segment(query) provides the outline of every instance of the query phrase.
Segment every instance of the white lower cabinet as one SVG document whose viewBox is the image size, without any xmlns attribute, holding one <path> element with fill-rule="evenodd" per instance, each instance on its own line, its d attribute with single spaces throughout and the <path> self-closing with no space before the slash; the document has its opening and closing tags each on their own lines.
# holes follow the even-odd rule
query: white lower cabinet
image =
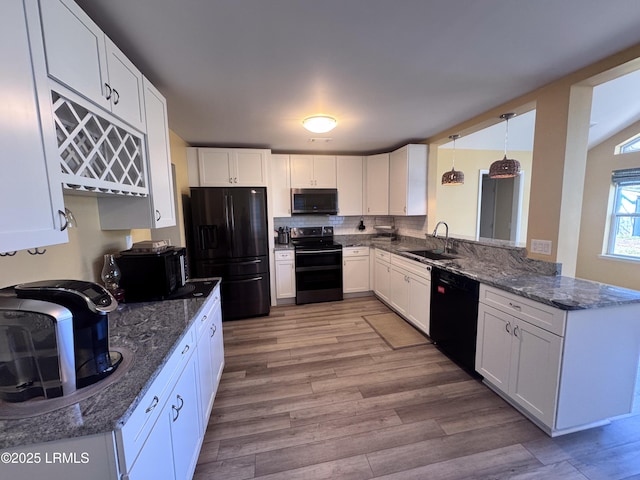
<svg viewBox="0 0 640 480">
<path fill-rule="evenodd" d="M 296 296 L 295 269 L 295 258 L 293 250 L 281 250 L 275 252 L 275 270 L 276 282 L 276 298 L 281 299 L 288 298 L 292 298 Z"/>
<path fill-rule="evenodd" d="M 224 358 L 219 285 L 213 291 L 194 322 L 128 421 L 116 434 L 120 467 L 124 479 L 132 480 L 154 478 L 182 480 L 192 478 L 224 364 Z"/>
<path fill-rule="evenodd" d="M 171 437 L 171 429 L 169 421 L 167 417 L 162 415 L 158 420 L 146 440 L 144 447 L 133 466 L 126 477 L 129 480 L 142 480 L 150 478 L 172 478 L 174 466 L 173 457 L 172 444 L 169 440 Z"/>
<path fill-rule="evenodd" d="M 607 423 L 613 417 L 632 413 L 640 347 L 640 305 L 616 305 L 601 308 L 570 310 L 566 311 L 481 284 L 477 334 L 476 369 L 484 378 L 484 382 L 527 416 L 549 435 L 555 436 L 582 430 Z"/>
<path fill-rule="evenodd" d="M 422 331 L 428 335 L 430 334 L 430 307 L 431 285 L 430 276 L 427 278 L 409 273 L 409 296 L 407 312 L 407 319 Z"/>
<path fill-rule="evenodd" d="M 429 334 L 430 285 L 431 277 L 431 266 L 391 253 L 390 264 L 390 288 L 389 303 L 396 312 L 408 320 L 423 332 Z"/>
<path fill-rule="evenodd" d="M 197 389 L 197 365 L 195 354 L 187 365 L 174 389 L 164 410 L 166 421 L 170 422 L 171 439 L 175 480 L 186 480 L 192 478 L 196 465 L 202 439 L 200 423 Z"/>
<path fill-rule="evenodd" d="M 201 422 L 201 434 L 204 435 L 224 365 L 224 349 L 222 333 L 222 321 L 219 288 L 212 292 L 213 302 L 210 308 L 205 310 L 196 321 L 198 336 L 197 350 L 199 378 L 199 387 Z"/>
<path fill-rule="evenodd" d="M 390 253 L 379 249 L 375 249 L 374 254 L 375 258 L 374 263 L 374 291 L 377 296 L 388 304 L 390 300 L 391 280 L 391 276 Z"/>
<path fill-rule="evenodd" d="M 343 250 L 343 293 L 353 293 L 366 292 L 370 290 L 369 277 L 369 247 L 345 247 Z"/>
<path fill-rule="evenodd" d="M 516 401 L 519 405 L 545 425 L 552 426 L 555 418 L 556 394 L 558 387 L 563 341 L 561 337 L 492 307 L 479 303 L 478 342 L 476 357 L 476 368 L 481 375 L 494 386 Z"/>
</svg>

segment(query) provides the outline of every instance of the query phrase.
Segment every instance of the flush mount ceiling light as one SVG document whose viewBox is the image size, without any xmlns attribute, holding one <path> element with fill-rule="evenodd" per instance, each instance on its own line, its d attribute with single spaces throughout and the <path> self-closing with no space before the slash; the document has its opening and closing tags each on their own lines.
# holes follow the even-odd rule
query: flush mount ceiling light
<svg viewBox="0 0 640 480">
<path fill-rule="evenodd" d="M 449 137 L 453 142 L 452 170 L 445 172 L 442 176 L 442 185 L 460 185 L 464 184 L 464 173 L 461 171 L 455 171 L 455 141 L 461 136 L 456 134 L 454 135 L 450 135 Z"/>
<path fill-rule="evenodd" d="M 316 133 L 325 133 L 331 131 L 337 124 L 336 119 L 330 116 L 326 115 L 316 115 L 305 118 L 302 123 L 305 129 L 311 132 Z"/>
<path fill-rule="evenodd" d="M 507 156 L 508 121 L 516 115 L 515 113 L 506 113 L 499 116 L 506 121 L 505 140 L 505 147 L 504 158 L 491 164 L 489 172 L 489 177 L 493 179 L 502 178 L 510 178 L 519 175 L 520 171 L 520 162 L 514 159 L 508 159 Z"/>
</svg>

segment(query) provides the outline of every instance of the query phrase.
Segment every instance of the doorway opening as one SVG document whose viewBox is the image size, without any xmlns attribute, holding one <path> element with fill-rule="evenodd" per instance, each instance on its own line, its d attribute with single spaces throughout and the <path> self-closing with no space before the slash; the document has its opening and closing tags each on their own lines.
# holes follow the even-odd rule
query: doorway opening
<svg viewBox="0 0 640 480">
<path fill-rule="evenodd" d="M 520 237 L 522 208 L 524 184 L 524 170 L 517 177 L 498 179 L 490 179 L 488 170 L 480 170 L 479 178 L 476 240 L 502 240 L 510 242 L 517 242 Z"/>
</svg>

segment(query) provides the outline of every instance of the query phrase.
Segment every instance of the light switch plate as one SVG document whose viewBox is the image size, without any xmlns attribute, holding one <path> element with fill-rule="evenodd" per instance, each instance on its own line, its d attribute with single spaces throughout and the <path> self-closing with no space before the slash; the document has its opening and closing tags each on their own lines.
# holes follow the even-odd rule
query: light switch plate
<svg viewBox="0 0 640 480">
<path fill-rule="evenodd" d="M 546 255 L 551 255 L 552 251 L 552 243 L 550 240 L 546 240 L 532 239 L 531 242 L 531 252 Z"/>
</svg>

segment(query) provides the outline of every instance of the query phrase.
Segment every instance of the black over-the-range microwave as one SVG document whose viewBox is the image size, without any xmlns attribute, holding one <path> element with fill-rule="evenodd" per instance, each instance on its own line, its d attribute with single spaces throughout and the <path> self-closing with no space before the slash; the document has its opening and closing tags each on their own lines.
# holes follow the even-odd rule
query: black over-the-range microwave
<svg viewBox="0 0 640 480">
<path fill-rule="evenodd" d="M 316 214 L 335 215 L 338 211 L 338 194 L 337 189 L 295 189 L 291 188 L 291 214 Z"/>
</svg>

